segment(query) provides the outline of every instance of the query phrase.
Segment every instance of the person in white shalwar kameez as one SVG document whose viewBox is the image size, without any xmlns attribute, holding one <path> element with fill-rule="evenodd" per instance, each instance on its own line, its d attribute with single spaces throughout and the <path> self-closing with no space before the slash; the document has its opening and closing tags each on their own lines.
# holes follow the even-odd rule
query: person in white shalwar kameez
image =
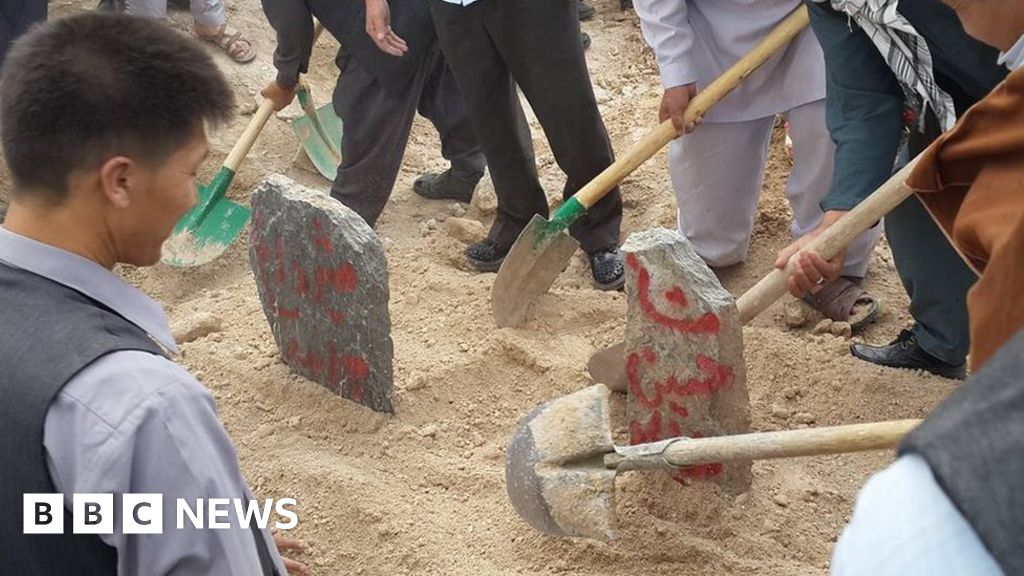
<svg viewBox="0 0 1024 576">
<path fill-rule="evenodd" d="M 825 123 L 825 68 L 822 52 L 813 33 L 807 29 L 707 113 L 698 129 L 672 142 L 669 149 L 669 169 L 677 200 L 679 229 L 712 268 L 741 263 L 746 257 L 762 184 L 768 146 L 777 114 L 787 118 L 793 143 L 793 168 L 785 190 L 793 211 L 792 233 L 796 238 L 816 228 L 823 215 L 819 203 L 829 191 L 835 150 Z M 774 27 L 802 3 L 798 0 L 635 0 L 644 37 L 655 53 L 665 91 L 660 112 L 661 121 L 672 117 L 678 128 L 688 100 L 759 43 Z M 828 298 L 813 304 L 835 320 L 869 320 L 878 308 L 872 298 L 853 284 L 863 278 L 882 227 L 878 226 L 859 237 L 848 249 L 843 277 L 818 292 Z"/>
</svg>

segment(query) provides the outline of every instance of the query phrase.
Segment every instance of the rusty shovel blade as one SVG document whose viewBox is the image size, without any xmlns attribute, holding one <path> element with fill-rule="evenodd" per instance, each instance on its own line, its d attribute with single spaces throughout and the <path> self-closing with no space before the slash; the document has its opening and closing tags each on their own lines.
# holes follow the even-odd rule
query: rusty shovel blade
<svg viewBox="0 0 1024 576">
<path fill-rule="evenodd" d="M 498 327 L 519 326 L 525 319 L 529 305 L 546 292 L 564 269 L 579 246 L 578 242 L 566 233 L 564 227 L 535 215 L 521 233 L 502 263 L 492 287 L 492 313 Z"/>
<path fill-rule="evenodd" d="M 507 446 L 505 471 L 507 492 L 514 509 L 530 526 L 543 533 L 560 537 L 583 537 L 606 541 L 615 538 L 614 489 L 615 470 L 606 468 L 603 459 L 605 454 L 614 451 L 609 418 L 608 388 L 598 385 L 548 402 L 534 409 L 519 422 Z"/>
</svg>

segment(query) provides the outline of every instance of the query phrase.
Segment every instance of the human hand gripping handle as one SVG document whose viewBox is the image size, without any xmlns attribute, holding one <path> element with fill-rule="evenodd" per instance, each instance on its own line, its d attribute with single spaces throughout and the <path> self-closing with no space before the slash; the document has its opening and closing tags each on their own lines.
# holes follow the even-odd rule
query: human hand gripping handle
<svg viewBox="0 0 1024 576">
<path fill-rule="evenodd" d="M 844 247 L 832 258 L 825 258 L 813 250 L 801 250 L 810 244 L 843 216 L 848 211 L 828 211 L 815 229 L 801 237 L 779 252 L 774 267 L 781 270 L 789 266 L 790 275 L 787 281 L 787 288 L 794 297 L 800 298 L 809 293 L 816 293 L 827 283 L 837 279 L 844 267 L 846 251 Z"/>
<path fill-rule="evenodd" d="M 916 157 L 880 187 L 849 212 L 840 214 L 834 222 L 811 240 L 800 239 L 785 251 L 787 258 L 780 257 L 775 270 L 760 281 L 737 300 L 741 322 L 746 322 L 759 314 L 785 293 L 789 287 L 789 276 L 799 266 L 802 270 L 803 262 L 813 263 L 813 259 L 805 260 L 801 256 L 813 253 L 827 263 L 841 253 L 847 245 L 911 195 L 913 191 L 904 184 L 918 161 Z"/>
<path fill-rule="evenodd" d="M 289 105 L 295 97 L 298 87 L 298 82 L 289 87 L 283 86 L 276 81 L 272 81 L 264 88 L 260 92 L 261 96 L 273 103 L 273 111 L 279 112 Z M 322 33 L 324 29 L 319 20 L 314 18 L 314 23 L 312 43 L 315 44 Z"/>
<path fill-rule="evenodd" d="M 366 18 L 365 26 L 366 32 L 381 51 L 396 57 L 401 57 L 409 50 L 405 40 L 400 37 L 391 29 L 389 4 L 387 0 L 365 0 Z"/>
<path fill-rule="evenodd" d="M 273 103 L 273 108 L 275 112 L 280 111 L 286 107 L 291 103 L 295 96 L 298 85 L 287 87 L 281 86 L 277 81 L 273 81 L 261 90 L 261 96 L 269 100 Z"/>
<path fill-rule="evenodd" d="M 659 123 L 671 119 L 677 137 L 693 131 L 701 123 L 702 115 L 698 115 L 688 122 L 685 117 L 687 108 L 690 102 L 697 94 L 696 83 L 691 83 L 665 89 L 659 110 Z"/>
</svg>

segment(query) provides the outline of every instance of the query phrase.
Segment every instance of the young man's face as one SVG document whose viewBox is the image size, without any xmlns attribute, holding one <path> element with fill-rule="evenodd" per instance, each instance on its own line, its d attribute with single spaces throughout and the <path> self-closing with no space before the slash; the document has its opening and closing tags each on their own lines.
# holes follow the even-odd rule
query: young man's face
<svg viewBox="0 0 1024 576">
<path fill-rule="evenodd" d="M 198 199 L 196 184 L 197 172 L 207 155 L 208 147 L 204 129 L 199 128 L 185 145 L 177 150 L 162 166 L 152 169 L 144 169 L 145 176 L 139 183 L 139 189 L 134 191 L 131 205 L 120 220 L 123 224 L 122 233 L 125 241 L 119 243 L 119 261 L 138 266 L 146 266 L 154 264 L 160 260 L 162 246 L 181 217 L 197 203 Z"/>
</svg>

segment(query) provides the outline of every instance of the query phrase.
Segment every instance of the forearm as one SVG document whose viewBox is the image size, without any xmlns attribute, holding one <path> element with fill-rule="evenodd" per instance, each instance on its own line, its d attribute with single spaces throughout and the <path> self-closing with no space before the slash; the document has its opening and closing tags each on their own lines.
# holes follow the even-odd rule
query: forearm
<svg viewBox="0 0 1024 576">
<path fill-rule="evenodd" d="M 634 7 L 640 19 L 642 32 L 647 43 L 654 51 L 659 68 L 663 85 L 665 89 L 697 82 L 697 74 L 692 60 L 691 53 L 694 41 L 694 32 L 688 21 L 686 0 L 635 0 Z"/>
<path fill-rule="evenodd" d="M 808 2 L 812 27 L 824 51 L 827 71 L 827 122 L 831 137 L 836 144 L 835 165 L 830 191 L 821 204 L 823 210 L 850 210 L 890 177 L 898 148 L 903 123 L 902 116 L 904 104 L 903 92 L 888 65 L 866 35 L 854 25 L 852 29 L 846 17 L 821 4 Z"/>
<path fill-rule="evenodd" d="M 262 6 L 269 22 L 276 32 L 277 40 L 277 47 L 274 54 L 274 63 L 277 70 L 277 84 L 289 89 L 297 84 L 299 76 L 307 71 L 313 43 L 313 17 L 306 4 L 299 0 L 262 0 Z"/>
</svg>

